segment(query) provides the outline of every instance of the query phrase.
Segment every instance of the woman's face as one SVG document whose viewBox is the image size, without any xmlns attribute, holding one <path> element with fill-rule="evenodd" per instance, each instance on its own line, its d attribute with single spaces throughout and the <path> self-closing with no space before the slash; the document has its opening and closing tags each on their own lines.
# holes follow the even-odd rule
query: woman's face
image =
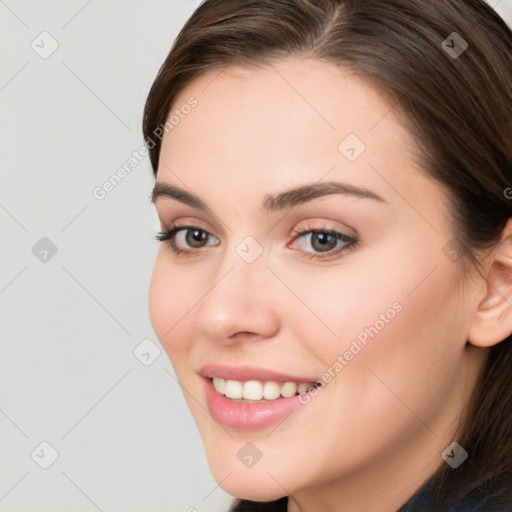
<svg viewBox="0 0 512 512">
<path fill-rule="evenodd" d="M 162 228 L 188 226 L 175 234 L 175 247 L 188 252 L 174 253 L 170 241 L 160 243 L 150 287 L 149 303 L 152 325 L 171 361 L 201 435 L 213 476 L 230 495 L 263 501 L 344 483 L 372 480 L 374 489 L 399 475 L 416 486 L 443 463 L 440 455 L 452 437 L 481 359 L 479 350 L 466 343 L 471 309 L 477 305 L 470 289 L 460 292 L 445 202 L 440 186 L 417 171 L 410 151 L 412 144 L 390 106 L 372 88 L 337 67 L 314 61 L 291 59 L 273 65 L 248 69 L 231 67 L 205 73 L 183 90 L 172 107 L 177 116 L 163 139 L 156 184 L 182 188 L 183 194 L 156 194 L 154 200 Z M 319 381 L 322 387 L 294 397 L 271 399 L 276 389 L 285 395 L 295 391 L 286 381 L 309 384 Z M 232 381 L 224 387 L 231 399 L 214 390 L 212 376 Z M 256 400 L 264 390 L 268 400 L 244 404 L 235 399 L 243 391 Z M 201 204 L 186 200 L 186 193 L 200 199 Z"/>
</svg>

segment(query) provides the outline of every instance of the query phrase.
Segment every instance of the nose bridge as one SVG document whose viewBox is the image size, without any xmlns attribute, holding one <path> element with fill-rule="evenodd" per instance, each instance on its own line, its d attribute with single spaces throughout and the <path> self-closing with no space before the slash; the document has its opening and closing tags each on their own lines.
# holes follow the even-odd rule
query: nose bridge
<svg viewBox="0 0 512 512">
<path fill-rule="evenodd" d="M 278 326 L 277 315 L 268 286 L 271 273 L 266 267 L 266 259 L 261 245 L 252 237 L 245 237 L 242 241 L 230 245 L 223 254 L 208 290 L 198 305 L 196 312 L 196 320 L 198 328 L 205 336 L 219 341 L 226 340 L 238 332 L 253 333 L 263 337 L 271 336 Z"/>
</svg>

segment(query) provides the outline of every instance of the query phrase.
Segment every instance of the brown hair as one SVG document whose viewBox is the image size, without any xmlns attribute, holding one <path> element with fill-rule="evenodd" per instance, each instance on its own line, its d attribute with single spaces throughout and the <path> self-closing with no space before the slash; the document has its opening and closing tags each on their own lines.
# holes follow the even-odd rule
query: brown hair
<svg viewBox="0 0 512 512">
<path fill-rule="evenodd" d="M 451 215 L 453 242 L 460 252 L 457 267 L 462 273 L 480 264 L 477 252 L 495 247 L 512 212 L 512 203 L 503 192 L 512 181 L 512 33 L 503 20 L 482 0 L 206 0 L 198 7 L 179 33 L 150 90 L 144 110 L 143 131 L 146 141 L 150 141 L 167 119 L 177 94 L 204 71 L 233 64 L 247 66 L 268 63 L 291 56 L 306 57 L 336 64 L 356 74 L 379 90 L 391 103 L 415 142 L 417 160 L 423 172 L 444 186 Z M 512 502 L 512 342 L 510 337 L 490 349 L 460 428 L 459 442 L 470 456 L 456 471 L 444 463 L 435 474 L 436 509 L 485 482 L 495 482 L 494 492 Z M 267 510 L 286 510 L 286 497 L 271 503 L 258 503 L 237 499 L 232 511 Z M 459 57 L 447 52 L 445 38 L 453 47 L 453 32 L 469 43 L 467 48 Z M 161 140 L 149 149 L 153 173 L 157 174 Z"/>
</svg>

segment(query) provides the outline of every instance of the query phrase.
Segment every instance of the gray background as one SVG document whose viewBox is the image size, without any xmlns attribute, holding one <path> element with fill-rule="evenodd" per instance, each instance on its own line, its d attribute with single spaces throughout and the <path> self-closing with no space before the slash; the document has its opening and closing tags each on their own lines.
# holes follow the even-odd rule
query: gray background
<svg viewBox="0 0 512 512">
<path fill-rule="evenodd" d="M 92 194 L 143 145 L 141 127 L 142 109 L 151 84 L 178 31 L 200 0 L 101 1 L 97 0 L 50 1 L 0 0 L 0 44 L 2 59 L 0 78 L 0 131 L 2 170 L 0 177 L 0 221 L 2 241 L 0 284 L 0 512 L 176 511 L 225 511 L 232 499 L 216 484 L 209 471 L 203 446 L 171 366 L 152 329 L 148 312 L 148 287 L 158 243 L 153 239 L 160 225 L 148 198 L 154 181 L 147 156 L 102 201 Z M 512 26 L 512 0 L 495 0 L 490 2 Z"/>
</svg>

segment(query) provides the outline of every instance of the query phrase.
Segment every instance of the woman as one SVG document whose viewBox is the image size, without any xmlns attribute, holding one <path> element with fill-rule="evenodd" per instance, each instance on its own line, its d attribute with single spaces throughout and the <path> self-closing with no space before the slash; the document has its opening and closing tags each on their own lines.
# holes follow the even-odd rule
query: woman
<svg viewBox="0 0 512 512">
<path fill-rule="evenodd" d="M 212 474 L 223 489 L 237 498 L 231 511 L 492 511 L 512 510 L 512 203 L 512 32 L 492 9 L 479 0 L 208 0 L 199 6 L 179 34 L 150 91 L 145 108 L 143 128 L 156 181 L 152 196 L 163 230 L 150 287 L 149 304 L 152 326 L 169 356 L 203 440 Z"/>
</svg>

